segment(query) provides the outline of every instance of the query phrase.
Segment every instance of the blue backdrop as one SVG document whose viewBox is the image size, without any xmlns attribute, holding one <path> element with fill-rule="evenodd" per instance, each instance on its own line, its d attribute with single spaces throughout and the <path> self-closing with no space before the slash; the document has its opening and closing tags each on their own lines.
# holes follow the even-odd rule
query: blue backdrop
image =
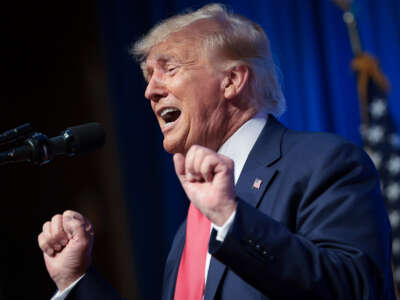
<svg viewBox="0 0 400 300">
<path fill-rule="evenodd" d="M 127 204 L 127 212 L 130 221 L 138 284 L 142 291 L 142 299 L 159 299 L 163 264 L 174 233 L 186 214 L 187 202 L 174 174 L 170 156 L 162 148 L 162 138 L 156 120 L 153 116 L 148 102 L 143 95 L 145 86 L 138 66 L 127 53 L 131 44 L 159 20 L 172 15 L 188 7 L 197 8 L 207 3 L 206 1 L 173 0 L 148 0 L 146 4 L 131 0 L 121 0 L 111 1 L 103 0 L 99 2 L 99 18 L 102 29 L 114 122 L 116 129 Z M 274 55 L 282 72 L 283 88 L 287 101 L 287 111 L 280 120 L 289 127 L 296 129 L 335 132 L 359 144 L 361 140 L 358 129 L 360 125 L 359 107 L 356 88 L 356 79 L 350 68 L 352 56 L 347 30 L 342 20 L 342 12 L 329 0 L 283 0 L 235 1 L 222 1 L 236 12 L 244 15 L 262 25 L 269 37 Z M 356 10 L 362 42 L 365 50 L 377 57 L 392 86 L 389 98 L 389 108 L 399 132 L 400 119 L 400 0 L 355 0 Z"/>
</svg>

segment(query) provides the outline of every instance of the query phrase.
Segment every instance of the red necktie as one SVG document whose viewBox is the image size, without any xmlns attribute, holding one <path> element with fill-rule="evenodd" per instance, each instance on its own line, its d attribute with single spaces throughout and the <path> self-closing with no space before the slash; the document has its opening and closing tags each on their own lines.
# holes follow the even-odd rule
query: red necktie
<svg viewBox="0 0 400 300">
<path fill-rule="evenodd" d="M 200 300 L 202 299 L 205 286 L 205 265 L 210 233 L 210 221 L 198 210 L 196 206 L 191 203 L 189 208 L 186 229 L 186 237 L 185 244 L 179 267 L 175 290 L 174 300 Z"/>
</svg>

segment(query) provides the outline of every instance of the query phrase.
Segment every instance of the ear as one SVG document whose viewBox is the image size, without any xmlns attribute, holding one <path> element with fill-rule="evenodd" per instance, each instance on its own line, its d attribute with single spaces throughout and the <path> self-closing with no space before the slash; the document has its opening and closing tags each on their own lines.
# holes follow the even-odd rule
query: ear
<svg viewBox="0 0 400 300">
<path fill-rule="evenodd" d="M 222 86 L 225 98 L 230 99 L 234 98 L 241 93 L 244 89 L 247 83 L 249 76 L 249 67 L 245 65 L 239 65 L 233 67 L 227 71 L 226 77 L 223 81 Z"/>
</svg>

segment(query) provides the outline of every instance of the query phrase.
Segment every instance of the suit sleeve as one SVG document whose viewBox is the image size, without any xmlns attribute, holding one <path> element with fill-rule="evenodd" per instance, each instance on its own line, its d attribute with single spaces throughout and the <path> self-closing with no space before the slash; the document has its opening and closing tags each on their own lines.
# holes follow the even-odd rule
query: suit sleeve
<svg viewBox="0 0 400 300">
<path fill-rule="evenodd" d="M 315 157 L 313 167 L 302 166 L 302 174 L 295 183 L 282 180 L 275 184 L 285 184 L 287 189 L 294 191 L 289 202 L 294 203 L 290 213 L 294 226 L 291 228 L 258 209 L 246 203 L 245 199 L 240 199 L 234 222 L 223 243 L 217 241 L 213 231 L 209 247 L 209 252 L 245 281 L 272 299 L 393 299 L 393 283 L 390 265 L 391 248 L 390 243 L 390 227 L 379 189 L 379 181 L 375 170 L 366 154 L 351 144 L 342 143 Z M 294 172 L 295 167 L 285 170 L 285 165 L 280 171 L 283 179 L 285 172 Z M 280 201 L 280 199 L 268 199 L 268 190 L 262 201 Z"/>
<path fill-rule="evenodd" d="M 77 284 L 70 292 L 66 299 L 69 300 L 123 300 L 103 277 L 95 271 L 91 266 L 86 274 Z"/>
</svg>

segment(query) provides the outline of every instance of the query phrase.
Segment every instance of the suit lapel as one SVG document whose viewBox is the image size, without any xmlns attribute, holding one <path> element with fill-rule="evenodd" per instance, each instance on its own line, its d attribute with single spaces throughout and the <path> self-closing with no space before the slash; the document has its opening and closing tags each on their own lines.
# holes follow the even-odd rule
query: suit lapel
<svg viewBox="0 0 400 300">
<path fill-rule="evenodd" d="M 281 156 L 281 145 L 284 133 L 287 129 L 281 124 L 271 115 L 269 115 L 267 124 L 262 131 L 250 153 L 247 159 L 235 188 L 238 197 L 253 206 L 257 208 L 268 186 L 271 184 L 277 173 L 276 169 L 270 168 Z M 216 293 L 224 275 L 228 268 L 213 257 L 212 256 L 207 277 L 206 287 L 204 296 L 204 300 L 211 300 L 215 298 Z"/>
<path fill-rule="evenodd" d="M 281 147 L 283 136 L 286 130 L 286 128 L 281 124 L 271 115 L 269 116 L 267 124 L 262 131 L 247 159 L 236 186 L 236 192 L 238 197 L 253 206 L 258 207 L 263 196 L 269 186 L 277 174 L 277 171 L 271 166 L 281 158 Z"/>
<path fill-rule="evenodd" d="M 240 184 L 237 185 L 236 189 L 237 197 L 245 201 L 254 207 L 258 207 L 263 196 L 266 191 L 267 187 L 271 184 L 277 172 L 276 170 L 263 167 L 261 167 L 254 170 L 249 170 L 241 177 Z"/>
<path fill-rule="evenodd" d="M 213 257 L 211 257 L 211 258 L 207 279 L 204 295 L 204 300 L 210 300 L 214 299 L 216 293 L 223 276 L 225 273 L 227 269 L 225 265 L 220 262 Z"/>
<path fill-rule="evenodd" d="M 165 266 L 165 272 L 163 282 L 164 282 L 162 298 L 164 300 L 172 300 L 174 297 L 175 286 L 181 257 L 183 252 L 186 234 L 186 220 L 177 233 L 177 241 L 173 245 Z"/>
</svg>

